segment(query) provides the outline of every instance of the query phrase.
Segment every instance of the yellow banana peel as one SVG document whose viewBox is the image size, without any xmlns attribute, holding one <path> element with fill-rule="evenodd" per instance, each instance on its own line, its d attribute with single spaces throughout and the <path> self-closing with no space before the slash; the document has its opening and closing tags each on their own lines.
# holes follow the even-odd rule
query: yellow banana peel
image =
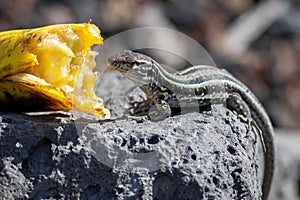
<svg viewBox="0 0 300 200">
<path fill-rule="evenodd" d="M 37 111 L 77 110 L 77 111 L 90 113 L 95 115 L 97 119 L 102 118 L 110 118 L 110 113 L 104 107 L 102 98 L 97 97 L 94 91 L 95 83 L 98 77 L 93 70 L 96 65 L 94 60 L 97 53 L 91 50 L 91 46 L 95 44 L 101 44 L 103 40 L 100 34 L 100 31 L 96 25 L 89 23 L 84 23 L 80 24 L 66 24 L 54 25 L 33 29 L 5 31 L 0 33 L 0 109 L 8 111 L 25 111 L 23 112 Z"/>
</svg>

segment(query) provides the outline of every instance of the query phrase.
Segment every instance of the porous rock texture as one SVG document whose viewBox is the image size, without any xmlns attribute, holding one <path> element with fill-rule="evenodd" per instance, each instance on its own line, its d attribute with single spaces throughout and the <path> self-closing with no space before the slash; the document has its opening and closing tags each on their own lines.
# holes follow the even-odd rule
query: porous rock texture
<svg viewBox="0 0 300 200">
<path fill-rule="evenodd" d="M 173 117 L 157 122 L 153 122 L 146 120 L 119 119 L 103 121 L 95 121 L 86 118 L 83 114 L 77 113 L 72 117 L 61 114 L 31 116 L 13 113 L 0 113 L 0 199 L 130 199 L 259 199 L 261 195 L 261 174 L 260 155 L 258 138 L 252 130 L 233 113 L 219 104 L 201 113 L 196 112 Z"/>
</svg>

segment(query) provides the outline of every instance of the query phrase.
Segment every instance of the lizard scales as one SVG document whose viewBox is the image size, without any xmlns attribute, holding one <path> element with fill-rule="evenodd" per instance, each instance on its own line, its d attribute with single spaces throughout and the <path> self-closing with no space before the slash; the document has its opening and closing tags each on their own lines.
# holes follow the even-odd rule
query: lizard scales
<svg viewBox="0 0 300 200">
<path fill-rule="evenodd" d="M 274 172 L 274 159 L 275 155 L 274 144 L 274 134 L 271 122 L 265 110 L 259 101 L 251 91 L 242 83 L 225 70 L 210 66 L 194 66 L 182 71 L 172 74 L 163 69 L 158 63 L 151 58 L 145 55 L 126 50 L 108 59 L 108 64 L 115 69 L 123 74 L 127 78 L 131 80 L 142 89 L 155 106 L 165 102 L 172 111 L 162 117 L 170 116 L 181 113 L 180 107 L 194 106 L 195 102 L 199 107 L 214 104 L 218 104 L 222 103 L 227 105 L 229 109 L 236 111 L 240 115 L 247 119 L 253 119 L 261 131 L 260 136 L 265 152 L 264 158 L 265 162 L 264 174 L 262 190 L 263 194 L 263 199 L 267 199 L 270 189 Z"/>
</svg>

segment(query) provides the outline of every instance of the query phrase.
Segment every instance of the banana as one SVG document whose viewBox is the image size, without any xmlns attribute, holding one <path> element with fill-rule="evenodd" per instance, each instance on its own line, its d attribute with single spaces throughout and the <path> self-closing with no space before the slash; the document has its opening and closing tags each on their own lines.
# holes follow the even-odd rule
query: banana
<svg viewBox="0 0 300 200">
<path fill-rule="evenodd" d="M 100 34 L 100 30 L 96 25 L 89 23 L 83 23 L 79 24 L 65 24 L 53 25 L 34 29 L 16 30 L 0 32 L 0 109 L 7 111 L 29 112 L 36 111 L 74 110 L 94 114 L 97 119 L 110 117 L 109 111 L 104 107 L 103 100 L 95 95 L 94 89 L 97 78 L 97 74 L 92 70 L 96 67 L 95 58 L 97 53 L 91 50 L 91 46 L 95 44 L 101 44 L 103 40 Z"/>
</svg>

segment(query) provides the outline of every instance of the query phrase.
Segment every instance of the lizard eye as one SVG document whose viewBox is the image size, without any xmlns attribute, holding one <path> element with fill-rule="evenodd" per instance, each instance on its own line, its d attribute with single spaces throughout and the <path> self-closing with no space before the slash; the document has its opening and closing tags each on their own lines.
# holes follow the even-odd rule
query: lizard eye
<svg viewBox="0 0 300 200">
<path fill-rule="evenodd" d="M 138 64 L 140 63 L 134 63 L 132 67 L 133 70 L 137 70 L 141 71 L 142 69 L 142 67 Z"/>
</svg>

